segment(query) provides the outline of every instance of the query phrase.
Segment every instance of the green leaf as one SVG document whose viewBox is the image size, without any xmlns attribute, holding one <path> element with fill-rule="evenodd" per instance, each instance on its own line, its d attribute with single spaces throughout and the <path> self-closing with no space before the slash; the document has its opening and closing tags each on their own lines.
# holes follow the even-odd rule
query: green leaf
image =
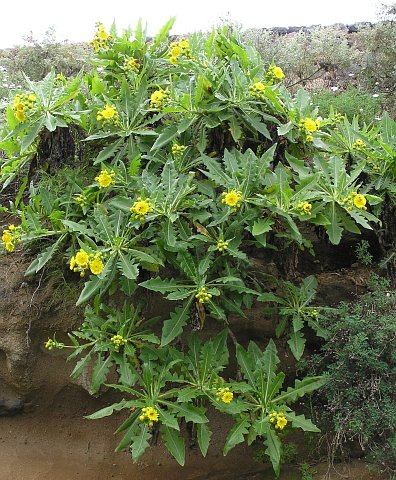
<svg viewBox="0 0 396 480">
<path fill-rule="evenodd" d="M 25 276 L 29 276 L 35 274 L 45 266 L 52 258 L 54 254 L 58 249 L 65 238 L 65 235 L 63 235 L 58 238 L 58 240 L 48 247 L 38 255 L 36 259 L 30 264 L 25 273 Z"/>
<path fill-rule="evenodd" d="M 198 444 L 202 454 L 205 458 L 207 453 L 212 433 L 206 423 L 201 423 L 197 425 L 197 434 Z"/>
<path fill-rule="evenodd" d="M 165 425 L 161 425 L 161 433 L 163 437 L 166 446 L 168 450 L 171 454 L 182 467 L 185 463 L 185 444 L 183 439 L 178 431 Z"/>
<path fill-rule="evenodd" d="M 323 386 L 326 382 L 325 377 L 315 376 L 317 377 L 306 377 L 302 380 L 296 379 L 294 387 L 288 387 L 288 389 L 273 400 L 274 403 L 291 403 L 295 401 L 306 394 L 318 389 Z"/>
<path fill-rule="evenodd" d="M 44 120 L 45 119 L 41 118 L 36 122 L 34 123 L 23 139 L 21 146 L 21 154 L 23 154 L 29 147 L 36 138 L 42 128 L 44 124 Z"/>
<path fill-rule="evenodd" d="M 102 354 L 99 354 L 95 365 L 93 370 L 90 388 L 90 393 L 93 394 L 97 393 L 101 385 L 105 383 L 112 361 L 112 359 L 110 356 L 103 360 Z"/>
<path fill-rule="evenodd" d="M 254 222 L 252 230 L 252 235 L 257 236 L 268 232 L 271 231 L 271 227 L 274 222 L 273 218 L 268 217 L 264 219 L 259 219 Z"/>
<path fill-rule="evenodd" d="M 250 424 L 248 417 L 243 417 L 237 421 L 232 428 L 227 436 L 224 447 L 223 452 L 224 456 L 233 448 L 238 444 L 244 442 L 244 435 L 247 435 Z"/>
<path fill-rule="evenodd" d="M 176 238 L 174 225 L 169 218 L 167 218 L 163 225 L 163 229 L 164 239 L 167 244 L 171 247 L 174 247 L 176 244 Z"/>
<path fill-rule="evenodd" d="M 278 134 L 279 136 L 283 136 L 290 132 L 293 128 L 293 122 L 289 121 L 288 123 L 281 125 L 277 128 Z"/>
<path fill-rule="evenodd" d="M 119 452 L 131 444 L 133 436 L 136 435 L 136 432 L 139 428 L 140 423 L 138 418 L 140 414 L 139 410 L 136 410 L 127 420 L 127 421 L 122 424 L 116 432 L 117 433 L 126 429 L 127 430 L 117 447 L 116 446 L 115 452 Z"/>
<path fill-rule="evenodd" d="M 290 338 L 287 343 L 288 343 L 292 352 L 294 357 L 298 360 L 302 357 L 305 347 L 306 340 L 302 332 L 300 331 L 294 332 L 294 331 L 290 334 Z"/>
<path fill-rule="evenodd" d="M 119 259 L 117 263 L 119 269 L 123 276 L 124 276 L 130 280 L 135 280 L 138 276 L 139 273 L 138 266 L 132 262 L 131 257 L 130 255 L 125 255 L 121 252 L 119 252 L 118 257 L 119 255 Z"/>
<path fill-rule="evenodd" d="M 179 286 L 177 282 L 173 278 L 169 279 L 164 279 L 157 277 L 140 283 L 139 285 L 150 290 L 164 294 L 168 292 L 173 292 L 178 290 Z"/>
<path fill-rule="evenodd" d="M 192 422 L 197 424 L 206 423 L 209 421 L 203 412 L 203 408 L 196 407 L 190 403 L 184 403 L 180 405 L 175 405 L 174 408 L 178 411 L 177 415 L 180 419 L 180 417 L 184 417 L 186 422 Z"/>
<path fill-rule="evenodd" d="M 306 419 L 304 415 L 295 415 L 295 413 L 291 412 L 287 412 L 286 417 L 288 420 L 292 422 L 292 427 L 295 428 L 300 428 L 305 431 L 314 432 L 320 432 L 320 429 L 318 427 L 314 425 L 310 419 Z"/>
<path fill-rule="evenodd" d="M 88 366 L 91 360 L 92 356 L 92 352 L 90 352 L 90 353 L 78 361 L 70 375 L 74 379 L 79 377 L 84 369 Z"/>
<path fill-rule="evenodd" d="M 255 386 L 255 379 L 253 373 L 253 365 L 252 365 L 250 360 L 251 360 L 248 354 L 241 345 L 238 344 L 236 347 L 236 354 L 239 366 L 240 366 L 242 372 L 251 385 L 251 386 Z"/>
<path fill-rule="evenodd" d="M 123 399 L 121 402 L 113 404 L 107 407 L 101 409 L 92 414 L 88 415 L 89 416 L 84 416 L 84 418 L 94 420 L 94 419 L 98 419 L 112 415 L 114 411 L 118 411 L 124 408 L 126 401 Z"/>
<path fill-rule="evenodd" d="M 144 251 L 132 249 L 129 249 L 129 253 L 136 259 L 140 262 L 143 263 L 148 263 L 156 265 L 160 265 L 163 266 L 163 264 L 162 260 L 155 256 Z"/>
<path fill-rule="evenodd" d="M 198 271 L 193 258 L 187 251 L 180 251 L 177 256 L 178 265 L 189 279 L 196 283 L 200 282 L 199 281 L 199 276 Z"/>
<path fill-rule="evenodd" d="M 62 224 L 66 227 L 67 227 L 68 231 L 80 233 L 87 236 L 91 236 L 93 234 L 92 230 L 88 229 L 84 224 L 85 223 L 78 223 L 73 221 L 67 220 L 62 220 Z"/>
<path fill-rule="evenodd" d="M 169 143 L 176 137 L 177 137 L 179 133 L 178 130 L 178 126 L 177 124 L 173 124 L 169 126 L 164 128 L 161 133 L 156 140 L 151 149 L 151 151 L 159 149 L 163 147 Z"/>
<path fill-rule="evenodd" d="M 186 324 L 189 317 L 190 306 L 192 298 L 181 306 L 182 307 L 177 307 L 175 311 L 170 314 L 170 319 L 164 321 L 163 329 L 162 330 L 161 347 L 162 347 L 168 344 L 175 338 L 183 332 L 183 328 Z"/>
<path fill-rule="evenodd" d="M 264 442 L 266 448 L 265 452 L 269 457 L 271 461 L 276 476 L 279 476 L 280 470 L 281 446 L 281 442 L 279 438 L 268 422 L 267 422 L 265 426 L 265 430 L 266 438 Z"/>
<path fill-rule="evenodd" d="M 152 437 L 148 430 L 150 428 L 145 424 L 141 425 L 141 430 L 139 434 L 131 438 L 131 451 L 133 462 L 135 463 L 149 446 L 148 440 Z"/>
</svg>

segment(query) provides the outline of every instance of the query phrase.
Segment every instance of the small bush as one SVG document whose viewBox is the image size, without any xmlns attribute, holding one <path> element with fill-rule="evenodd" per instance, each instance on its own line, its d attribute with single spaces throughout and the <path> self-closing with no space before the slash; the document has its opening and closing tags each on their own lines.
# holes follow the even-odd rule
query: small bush
<svg viewBox="0 0 396 480">
<path fill-rule="evenodd" d="M 329 315 L 324 323 L 331 335 L 319 354 L 312 358 L 313 371 L 328 375 L 328 382 L 314 398 L 313 404 L 319 418 L 332 424 L 334 435 L 332 447 L 332 456 L 344 448 L 346 444 L 353 445 L 357 441 L 366 457 L 377 463 L 383 471 L 392 471 L 396 469 L 395 429 L 396 425 L 396 397 L 394 388 L 396 377 L 396 354 L 394 348 L 396 336 L 396 296 L 384 288 L 384 279 L 374 276 L 369 281 L 373 291 L 364 295 L 355 303 L 343 303 L 335 313 Z"/>
<path fill-rule="evenodd" d="M 345 115 L 351 122 L 354 116 L 358 116 L 361 124 L 365 123 L 370 124 L 374 118 L 379 116 L 381 112 L 381 97 L 374 97 L 373 95 L 355 87 L 349 87 L 347 90 L 339 92 L 334 92 L 327 90 L 322 90 L 315 93 L 313 98 L 314 104 L 318 106 L 320 115 L 324 117 L 329 115 L 331 105 L 335 111 L 344 115 Z"/>
</svg>

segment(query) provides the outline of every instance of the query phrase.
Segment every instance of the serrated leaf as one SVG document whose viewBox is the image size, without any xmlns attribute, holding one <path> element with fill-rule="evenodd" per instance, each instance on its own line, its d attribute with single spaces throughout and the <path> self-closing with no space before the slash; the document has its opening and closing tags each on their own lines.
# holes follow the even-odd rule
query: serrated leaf
<svg viewBox="0 0 396 480">
<path fill-rule="evenodd" d="M 177 410 L 177 415 L 180 419 L 180 417 L 184 417 L 186 422 L 192 422 L 198 424 L 203 423 L 207 423 L 208 421 L 207 417 L 205 416 L 203 408 L 197 407 L 189 403 L 182 403 L 184 404 L 174 406 L 175 410 Z"/>
<path fill-rule="evenodd" d="M 149 446 L 148 440 L 152 437 L 148 430 L 149 427 L 145 424 L 141 426 L 141 430 L 139 434 L 135 436 L 132 436 L 131 441 L 131 451 L 133 462 L 135 463 Z"/>
<path fill-rule="evenodd" d="M 320 429 L 315 425 L 313 423 L 310 419 L 306 419 L 304 415 L 296 415 L 292 412 L 288 412 L 286 415 L 287 419 L 292 422 L 292 427 L 295 428 L 300 428 L 305 431 L 314 432 L 320 432 Z"/>
<path fill-rule="evenodd" d="M 129 255 L 124 255 L 123 253 L 119 252 L 118 256 L 119 258 L 117 264 L 118 267 L 122 275 L 129 279 L 130 280 L 134 280 L 138 277 L 139 273 L 139 270 L 137 265 L 131 260 L 131 256 Z"/>
<path fill-rule="evenodd" d="M 165 294 L 165 293 L 170 292 L 177 291 L 179 288 L 177 281 L 172 278 L 170 279 L 163 279 L 159 277 L 156 277 L 138 284 L 143 287 L 153 291 L 158 292 Z"/>
<path fill-rule="evenodd" d="M 185 444 L 183 439 L 178 431 L 165 425 L 161 426 L 161 433 L 163 437 L 166 446 L 168 450 L 171 454 L 181 466 L 184 466 L 185 460 Z"/>
<path fill-rule="evenodd" d="M 104 361 L 101 354 L 99 354 L 95 365 L 93 370 L 90 388 L 90 393 L 93 394 L 97 393 L 101 385 L 105 383 L 112 361 L 112 359 L 109 355 Z"/>
<path fill-rule="evenodd" d="M 273 400 L 274 403 L 291 403 L 295 401 L 306 394 L 318 389 L 326 383 L 325 377 L 315 376 L 317 377 L 306 377 L 302 380 L 296 379 L 294 387 L 288 387 L 288 389 Z"/>
<path fill-rule="evenodd" d="M 281 442 L 279 438 L 268 422 L 267 422 L 265 426 L 265 433 L 266 437 L 264 441 L 266 448 L 265 452 L 269 457 L 271 461 L 275 474 L 278 476 L 280 472 L 281 445 Z"/>
<path fill-rule="evenodd" d="M 84 417 L 84 418 L 93 420 L 103 418 L 112 415 L 113 411 L 118 411 L 124 408 L 126 402 L 127 401 L 123 400 L 121 402 L 113 404 L 107 407 L 101 409 L 97 411 L 92 414 L 85 416 Z"/>
<path fill-rule="evenodd" d="M 186 324 L 189 317 L 190 304 L 192 300 L 191 299 L 185 303 L 181 307 L 177 307 L 175 311 L 170 314 L 170 318 L 164 321 L 163 329 L 162 330 L 161 347 L 162 347 L 168 344 L 175 338 L 183 332 L 183 328 Z"/>
<path fill-rule="evenodd" d="M 212 433 L 207 424 L 202 423 L 197 425 L 197 438 L 199 447 L 203 456 L 206 457 L 212 434 Z"/>
<path fill-rule="evenodd" d="M 293 331 L 290 335 L 290 337 L 287 343 L 288 343 L 295 359 L 298 360 L 301 358 L 304 352 L 306 340 L 302 332 L 300 331 L 296 331 L 298 332 Z"/>
<path fill-rule="evenodd" d="M 224 456 L 233 448 L 238 444 L 244 442 L 244 435 L 247 435 L 249 431 L 248 430 L 250 426 L 250 422 L 247 416 L 242 418 L 236 422 L 232 428 L 227 436 L 224 447 L 223 452 Z"/>
<path fill-rule="evenodd" d="M 252 234 L 255 236 L 261 235 L 270 231 L 271 231 L 271 227 L 274 222 L 273 218 L 268 217 L 264 219 L 259 219 L 254 222 L 252 230 Z"/>
</svg>

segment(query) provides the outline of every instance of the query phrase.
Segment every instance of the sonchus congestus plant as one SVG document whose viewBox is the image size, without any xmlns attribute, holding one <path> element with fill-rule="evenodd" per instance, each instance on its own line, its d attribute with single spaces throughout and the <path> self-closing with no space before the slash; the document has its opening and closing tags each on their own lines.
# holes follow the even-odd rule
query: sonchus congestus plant
<svg viewBox="0 0 396 480">
<path fill-rule="evenodd" d="M 204 456 L 208 451 L 211 431 L 206 411 L 211 406 L 237 419 L 226 443 L 225 452 L 248 436 L 248 444 L 263 436 L 276 473 L 279 469 L 282 432 L 294 426 L 316 431 L 309 421 L 291 411 L 288 404 L 321 385 L 322 379 L 304 379 L 280 393 L 285 374 L 276 372 L 278 361 L 272 340 L 263 354 L 253 343 L 245 351 L 232 331 L 232 322 L 245 315 L 256 299 L 278 303 L 281 320 L 277 335 L 289 329 L 289 344 L 297 359 L 304 351 L 303 327 L 306 323 L 323 336 L 310 305 L 316 287 L 310 276 L 298 288 L 285 282 L 282 295 L 269 294 L 252 264 L 252 258 L 260 248 L 270 253 L 287 247 L 304 248 L 309 244 L 305 232 L 324 227 L 331 243 L 339 244 L 344 230 L 359 233 L 359 227 L 372 228 L 379 198 L 371 194 L 364 173 L 372 168 L 376 151 L 392 163 L 391 126 L 388 120 L 378 140 L 374 130 L 360 133 L 337 117 L 319 118 L 308 94 L 302 90 L 293 95 L 283 85 L 284 73 L 279 65 L 264 65 L 258 53 L 227 28 L 183 38 L 169 38 L 173 18 L 150 40 L 141 25 L 120 34 L 99 23 L 92 40 L 94 72 L 68 80 L 52 72 L 41 82 L 30 82 L 28 91 L 19 93 L 8 106 L 1 147 L 7 156 L 1 162 L 2 189 L 17 181 L 16 196 L 4 208 L 16 218 L 2 230 L 3 253 L 15 255 L 25 246 L 36 256 L 26 272 L 28 276 L 61 264 L 65 279 L 82 286 L 77 304 L 87 304 L 83 325 L 71 334 L 72 346 L 50 338 L 47 349 L 71 347 L 78 361 L 72 376 L 79 376 L 85 368 L 92 367 L 91 393 L 98 393 L 112 371 L 119 379 L 112 386 L 129 397 L 91 416 L 95 419 L 123 409 L 130 414 L 118 431 L 125 432 L 118 449 L 129 447 L 135 461 L 161 431 L 166 446 L 179 463 L 184 464 L 185 452 L 180 419 L 192 426 Z M 51 168 L 40 172 L 32 161 L 39 152 L 42 135 L 75 126 L 85 133 L 85 158 L 75 170 L 52 165 L 50 156 L 44 159 Z M 237 348 L 237 357 L 244 382 L 219 377 L 228 362 L 227 331 Z M 150 305 L 163 298 L 165 312 L 157 322 L 145 320 Z M 213 338 L 202 344 L 200 330 L 215 332 Z M 372 142 L 365 150 L 357 140 Z"/>
</svg>

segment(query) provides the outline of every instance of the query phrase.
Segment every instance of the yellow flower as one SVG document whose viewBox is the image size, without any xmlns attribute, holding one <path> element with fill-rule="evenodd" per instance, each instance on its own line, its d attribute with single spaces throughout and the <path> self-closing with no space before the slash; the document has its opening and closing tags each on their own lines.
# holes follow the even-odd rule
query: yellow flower
<svg viewBox="0 0 396 480">
<path fill-rule="evenodd" d="M 103 120 L 107 122 L 111 120 L 114 122 L 118 119 L 118 115 L 116 107 L 107 104 L 105 108 L 102 110 L 98 112 L 97 117 L 98 120 Z"/>
<path fill-rule="evenodd" d="M 93 260 L 89 262 L 89 266 L 91 273 L 95 275 L 99 275 L 103 270 L 104 269 L 104 265 L 102 261 L 97 254 Z"/>
<path fill-rule="evenodd" d="M 228 241 L 224 241 L 220 239 L 217 243 L 216 250 L 218 250 L 220 252 L 224 251 L 228 249 L 228 245 L 229 243 Z"/>
<path fill-rule="evenodd" d="M 88 262 L 89 258 L 87 253 L 82 249 L 79 250 L 81 251 L 78 251 L 74 258 L 75 264 L 84 269 L 86 269 L 88 266 Z"/>
<path fill-rule="evenodd" d="M 319 130 L 320 125 L 320 121 L 318 120 L 314 120 L 311 118 L 306 118 L 301 120 L 300 124 L 307 132 L 312 133 L 313 133 Z"/>
<path fill-rule="evenodd" d="M 11 242 L 6 242 L 5 245 L 5 249 L 9 252 L 13 252 L 15 249 L 15 245 L 10 241 Z"/>
<path fill-rule="evenodd" d="M 367 209 L 366 205 L 367 201 L 364 195 L 359 194 L 355 194 L 354 197 L 353 201 L 355 206 L 360 209 L 366 210 Z"/>
<path fill-rule="evenodd" d="M 306 136 L 306 142 L 308 142 L 308 143 L 313 141 L 313 136 L 309 134 L 307 135 Z"/>
<path fill-rule="evenodd" d="M 12 241 L 13 239 L 13 237 L 10 231 L 8 230 L 4 230 L 2 237 L 2 239 L 3 243 L 7 243 Z"/>
<path fill-rule="evenodd" d="M 96 180 L 99 184 L 100 188 L 106 188 L 110 186 L 115 184 L 114 176 L 115 178 L 115 172 L 111 171 L 106 170 L 108 169 L 104 169 L 100 172 L 99 176 L 95 177 L 95 182 Z"/>
<path fill-rule="evenodd" d="M 154 209 L 149 198 L 144 199 L 140 197 L 137 200 L 130 209 L 135 215 L 135 218 L 140 218 L 143 222 L 145 215 L 146 215 L 154 211 Z"/>
<path fill-rule="evenodd" d="M 26 119 L 26 118 L 25 114 L 21 111 L 17 110 L 19 111 L 16 111 L 15 116 L 19 122 L 23 123 Z"/>
<path fill-rule="evenodd" d="M 288 422 L 286 418 L 282 415 L 278 415 L 277 420 L 277 422 L 275 428 L 280 429 L 278 430 L 283 430 L 285 426 L 286 426 Z"/>
<path fill-rule="evenodd" d="M 70 260 L 70 270 L 74 271 L 73 270 L 75 269 L 76 265 L 76 261 L 75 256 L 72 256 Z"/>
<path fill-rule="evenodd" d="M 150 421 L 157 422 L 159 417 L 159 414 L 156 409 L 152 408 L 147 412 L 147 416 Z"/>
<path fill-rule="evenodd" d="M 271 77 L 277 80 L 282 80 L 285 76 L 283 71 L 281 67 L 274 65 L 273 65 L 269 67 L 267 75 L 269 77 Z"/>
<path fill-rule="evenodd" d="M 229 404 L 233 399 L 233 393 L 229 391 L 227 391 L 222 395 L 221 399 L 224 403 Z"/>
<path fill-rule="evenodd" d="M 308 202 L 299 202 L 301 203 L 297 204 L 297 208 L 299 211 L 300 215 L 306 215 L 304 214 L 311 215 L 312 205 L 312 204 Z"/>
<path fill-rule="evenodd" d="M 153 92 L 150 97 L 150 107 L 160 109 L 163 105 L 169 96 L 167 92 L 162 89 L 160 89 Z"/>
<path fill-rule="evenodd" d="M 189 41 L 184 39 L 179 42 L 179 47 L 182 49 L 188 49 L 190 48 Z"/>
<path fill-rule="evenodd" d="M 37 100 L 35 99 L 37 99 L 35 94 L 32 93 L 28 95 L 28 100 L 32 102 L 35 101 Z"/>
<path fill-rule="evenodd" d="M 206 287 L 202 287 L 197 293 L 195 296 L 195 297 L 198 301 L 198 302 L 202 304 L 203 303 L 209 302 L 212 297 L 212 294 L 208 293 Z"/>
<path fill-rule="evenodd" d="M 266 86 L 261 82 L 257 82 L 255 83 L 249 87 L 249 91 L 250 95 L 260 100 L 264 100 L 265 98 L 265 92 Z"/>
<path fill-rule="evenodd" d="M 182 52 L 182 48 L 181 50 L 180 46 L 175 46 L 171 49 L 170 54 L 170 55 L 177 58 Z"/>
<path fill-rule="evenodd" d="M 224 192 L 222 195 L 222 203 L 223 203 L 234 209 L 239 208 L 243 199 L 242 195 L 239 191 L 233 190 L 232 190 L 228 192 Z"/>
</svg>

